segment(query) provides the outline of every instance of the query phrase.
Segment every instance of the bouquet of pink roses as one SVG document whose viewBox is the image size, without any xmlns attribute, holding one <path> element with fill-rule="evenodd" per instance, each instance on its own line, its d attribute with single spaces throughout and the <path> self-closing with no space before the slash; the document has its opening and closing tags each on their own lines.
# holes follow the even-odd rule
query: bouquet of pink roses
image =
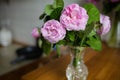
<svg viewBox="0 0 120 80">
<path fill-rule="evenodd" d="M 46 6 L 44 12 L 40 17 L 40 19 L 43 19 L 45 23 L 44 23 L 42 27 L 38 28 L 34 28 L 32 32 L 32 35 L 37 38 L 39 38 L 40 43 L 41 41 L 41 46 L 43 49 L 45 53 L 49 53 L 52 47 L 55 45 L 57 49 L 57 50 L 59 54 L 59 45 L 75 46 L 86 47 L 90 47 L 96 50 L 101 50 L 101 42 L 100 35 L 103 35 L 107 33 L 110 29 L 110 21 L 109 17 L 99 13 L 98 9 L 93 5 L 91 4 L 86 4 L 83 6 L 81 6 L 75 3 L 73 4 L 67 5 L 69 6 L 64 7 L 64 3 L 63 0 L 54 0 L 54 3 Z"/>
</svg>

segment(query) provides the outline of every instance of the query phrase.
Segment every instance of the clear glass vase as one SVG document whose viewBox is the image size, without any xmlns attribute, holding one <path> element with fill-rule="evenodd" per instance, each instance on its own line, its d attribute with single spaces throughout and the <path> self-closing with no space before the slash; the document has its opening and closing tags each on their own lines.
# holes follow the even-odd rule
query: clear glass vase
<svg viewBox="0 0 120 80">
<path fill-rule="evenodd" d="M 84 48 L 82 47 L 69 47 L 69 51 L 71 52 L 69 52 L 71 55 L 71 61 L 66 70 L 66 76 L 68 80 L 86 80 L 88 75 L 88 70 L 85 64 L 84 63 L 83 59 L 84 53 Z"/>
</svg>

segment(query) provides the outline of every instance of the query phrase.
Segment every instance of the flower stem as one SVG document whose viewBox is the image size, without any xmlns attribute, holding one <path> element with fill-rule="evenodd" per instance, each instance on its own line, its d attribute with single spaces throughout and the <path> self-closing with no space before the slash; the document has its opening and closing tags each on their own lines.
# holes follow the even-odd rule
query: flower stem
<svg viewBox="0 0 120 80">
<path fill-rule="evenodd" d="M 74 53 L 73 62 L 73 66 L 76 67 L 79 65 L 82 59 L 82 53 L 84 48 L 82 47 L 78 47 L 74 49 Z"/>
</svg>

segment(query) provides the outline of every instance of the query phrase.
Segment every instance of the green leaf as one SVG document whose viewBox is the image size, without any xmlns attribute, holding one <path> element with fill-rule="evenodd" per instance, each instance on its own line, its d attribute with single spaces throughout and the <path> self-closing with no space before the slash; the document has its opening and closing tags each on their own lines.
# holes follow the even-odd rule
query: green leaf
<svg viewBox="0 0 120 80">
<path fill-rule="evenodd" d="M 40 20 L 44 18 L 46 15 L 44 12 L 43 14 L 41 14 L 39 18 Z"/>
<path fill-rule="evenodd" d="M 82 38 L 80 46 L 84 45 L 84 42 L 86 38 L 91 32 L 94 28 L 94 23 L 90 23 L 92 24 L 87 25 L 85 30 L 84 33 L 83 38 Z"/>
<path fill-rule="evenodd" d="M 89 39 L 86 43 L 92 48 L 95 50 L 96 50 L 100 51 L 102 48 L 102 44 L 100 38 L 96 35 L 92 37 L 89 37 Z"/>
<path fill-rule="evenodd" d="M 94 31 L 94 25 L 96 24 L 92 23 L 88 25 L 87 24 L 85 31 L 85 35 L 89 35 L 89 32 L 90 34 L 93 29 Z"/>
<path fill-rule="evenodd" d="M 50 20 L 50 16 L 45 16 L 44 21 L 45 22 L 49 20 Z"/>
<path fill-rule="evenodd" d="M 94 30 L 93 30 L 92 30 L 87 37 L 91 37 L 97 34 L 96 33 Z"/>
<path fill-rule="evenodd" d="M 54 0 L 54 2 L 55 3 L 46 5 L 45 9 L 45 13 L 48 15 L 51 15 L 57 11 L 58 11 L 58 12 L 60 16 L 61 11 L 61 7 L 63 10 L 64 5 L 64 1 L 62 0 Z M 59 12 L 60 9 L 60 14 Z M 55 15 L 54 14 L 54 16 L 55 16 Z M 53 17 L 53 16 L 52 15 L 52 17 Z"/>
<path fill-rule="evenodd" d="M 50 53 L 52 45 L 50 45 L 52 44 L 43 39 L 42 42 L 42 47 L 44 52 L 48 55 Z"/>
<path fill-rule="evenodd" d="M 64 1 L 62 0 L 54 0 L 53 7 L 55 8 L 62 7 L 63 9 L 64 5 Z"/>
<path fill-rule="evenodd" d="M 91 24 L 93 22 L 98 22 L 100 19 L 100 15 L 99 11 L 94 5 L 89 3 L 90 4 L 85 4 L 84 7 L 86 9 L 89 16 L 88 24 Z"/>
<path fill-rule="evenodd" d="M 75 38 L 75 35 L 73 31 L 68 31 L 67 35 L 68 33 L 68 36 L 69 40 L 70 38 L 70 41 L 74 42 Z"/>
<path fill-rule="evenodd" d="M 50 18 L 53 19 L 59 20 L 61 13 L 61 12 L 63 8 L 61 7 L 57 7 L 59 8 L 54 9 L 50 15 Z"/>
<path fill-rule="evenodd" d="M 49 4 L 47 5 L 46 5 L 45 9 L 45 13 L 48 15 L 50 15 L 54 9 L 53 7 L 54 6 Z"/>
</svg>

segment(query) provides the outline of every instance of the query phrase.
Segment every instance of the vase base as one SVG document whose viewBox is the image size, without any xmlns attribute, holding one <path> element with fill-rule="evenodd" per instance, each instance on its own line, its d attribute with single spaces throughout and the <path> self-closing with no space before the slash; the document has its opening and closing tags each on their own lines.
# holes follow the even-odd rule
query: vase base
<svg viewBox="0 0 120 80">
<path fill-rule="evenodd" d="M 88 70 L 86 66 L 84 64 L 76 68 L 75 68 L 70 64 L 69 64 L 66 70 L 66 72 L 67 80 L 87 80 Z"/>
</svg>

